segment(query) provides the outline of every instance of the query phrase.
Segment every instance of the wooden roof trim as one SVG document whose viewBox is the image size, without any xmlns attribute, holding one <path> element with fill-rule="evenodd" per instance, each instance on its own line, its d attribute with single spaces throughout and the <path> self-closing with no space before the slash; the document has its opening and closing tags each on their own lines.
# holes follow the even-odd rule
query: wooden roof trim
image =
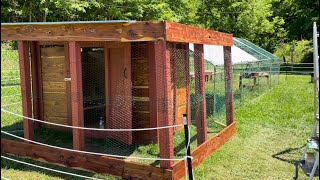
<svg viewBox="0 0 320 180">
<path fill-rule="evenodd" d="M 166 21 L 165 20 L 166 37 L 165 41 L 178 42 L 184 42 L 188 43 L 205 44 L 217 45 L 226 46 L 232 46 L 233 42 L 233 38 L 232 34 L 229 34 L 211 30 L 204 29 L 174 22 Z"/>
<path fill-rule="evenodd" d="M 1 40 L 7 40 L 38 41 L 113 41 L 124 42 L 147 41 L 165 40 L 172 42 L 180 42 L 202 44 L 208 44 L 226 46 L 232 46 L 233 41 L 232 38 L 232 34 L 229 34 L 200 28 L 173 22 L 167 21 L 130 21 L 126 22 L 116 21 L 114 22 L 74 22 L 66 23 L 68 22 L 54 23 L 5 23 L 1 24 Z"/>
<path fill-rule="evenodd" d="M 136 22 L 113 22 L 103 23 L 99 22 L 85 23 L 73 23 L 69 24 L 65 23 L 57 23 L 47 24 L 43 23 L 35 24 L 21 24 L 18 23 L 14 24 L 1 24 L 1 40 L 12 40 L 35 41 L 117 41 L 122 42 L 143 41 L 147 41 L 164 40 L 164 21 L 138 21 Z"/>
</svg>

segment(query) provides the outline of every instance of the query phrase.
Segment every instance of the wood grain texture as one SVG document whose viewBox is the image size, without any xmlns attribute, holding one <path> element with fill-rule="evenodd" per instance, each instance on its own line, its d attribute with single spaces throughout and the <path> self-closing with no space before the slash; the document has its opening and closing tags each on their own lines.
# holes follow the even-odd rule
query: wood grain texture
<svg viewBox="0 0 320 180">
<path fill-rule="evenodd" d="M 128 22 L 84 23 L 56 24 L 1 24 L 1 40 L 15 40 L 38 41 L 102 41 L 134 42 L 137 41 L 149 41 L 164 40 L 174 42 L 180 42 L 204 44 L 209 44 L 227 46 L 232 46 L 232 35 L 226 33 L 194 27 L 178 23 L 167 21 L 139 21 L 135 22 Z"/>
<path fill-rule="evenodd" d="M 196 106 L 197 136 L 197 142 L 198 146 L 205 142 L 207 139 L 207 121 L 206 104 L 205 83 L 205 78 L 204 74 L 205 70 L 204 63 L 204 53 L 203 44 L 194 44 L 194 54 L 195 82 L 195 86 L 196 102 Z"/>
<path fill-rule="evenodd" d="M 231 138 L 236 132 L 236 123 L 234 122 L 228 126 L 211 138 L 195 149 L 191 154 L 192 158 L 193 156 L 192 163 L 192 168 L 194 168 L 207 158 L 221 146 Z M 173 178 L 174 180 L 178 180 L 185 176 L 185 166 L 184 161 L 179 161 L 174 164 L 173 169 Z"/>
<path fill-rule="evenodd" d="M 107 128 L 116 129 L 132 129 L 132 100 L 131 65 L 131 43 L 119 43 L 123 47 L 111 48 L 107 48 L 107 54 L 109 54 L 106 59 L 108 66 L 108 71 L 106 72 L 108 80 L 105 82 L 109 84 L 105 87 L 110 87 L 110 91 L 105 93 L 108 94 L 109 106 L 106 107 L 106 111 L 109 111 L 109 120 L 106 124 Z M 110 132 L 111 137 L 120 141 L 127 144 L 133 144 L 132 137 L 132 131 L 126 131 L 124 132 Z"/>
<path fill-rule="evenodd" d="M 41 69 L 42 86 L 43 112 L 43 117 L 45 121 L 67 125 L 68 123 L 67 102 L 68 102 L 66 90 L 66 83 L 63 78 L 67 77 L 66 75 L 66 68 L 65 49 L 63 45 L 53 47 L 43 47 L 40 49 Z M 50 126 L 51 128 L 60 129 L 56 126 Z M 50 127 L 49 126 L 45 125 L 46 127 Z"/>
<path fill-rule="evenodd" d="M 229 125 L 234 122 L 234 107 L 233 88 L 233 75 L 232 64 L 231 47 L 229 46 L 225 46 L 223 47 L 224 57 L 224 67 L 225 85 L 225 97 L 226 115 L 226 124 Z"/>
<path fill-rule="evenodd" d="M 165 41 L 178 42 L 183 42 L 201 44 L 208 44 L 226 46 L 232 46 L 233 43 L 232 34 L 229 34 L 216 31 L 199 28 L 191 26 L 173 22 L 167 21 L 165 21 L 166 37 Z"/>
<path fill-rule="evenodd" d="M 31 91 L 30 64 L 28 42 L 24 41 L 18 41 L 18 45 L 19 63 L 20 76 L 21 84 L 21 88 L 22 106 L 22 110 L 23 116 L 30 117 L 32 117 L 32 110 Z M 28 120 L 27 118 L 23 118 L 24 138 L 32 140 L 34 139 L 34 132 L 33 121 Z"/>
<path fill-rule="evenodd" d="M 81 53 L 80 48 L 78 44 L 74 41 L 70 42 L 69 42 L 68 46 L 69 50 L 70 66 L 70 74 L 71 82 L 70 86 L 71 92 L 71 110 L 72 122 L 72 126 L 84 127 L 84 114 L 83 105 L 82 74 Z M 74 129 L 72 130 L 73 134 L 73 148 L 77 150 L 84 150 L 85 148 L 85 144 L 84 131 L 79 129 Z"/>
<path fill-rule="evenodd" d="M 34 42 L 30 42 L 30 52 L 32 76 L 32 87 L 33 107 L 33 117 L 36 119 L 43 119 L 41 115 L 41 111 L 40 107 L 42 106 L 42 98 L 39 98 L 42 96 L 41 89 L 42 89 L 39 82 L 41 81 L 39 81 L 41 74 L 41 70 L 38 58 L 39 58 L 40 49 L 38 43 L 33 41 Z M 35 126 L 35 128 L 40 126 L 40 123 L 38 122 L 34 122 Z"/>
<path fill-rule="evenodd" d="M 173 118 L 172 95 L 171 85 L 170 62 L 170 44 L 166 42 L 157 42 L 157 49 L 155 52 L 155 69 L 156 67 L 155 73 L 159 78 L 157 82 L 157 90 L 158 106 L 158 116 L 159 120 L 158 124 L 160 127 L 173 125 Z M 174 157 L 173 146 L 173 128 L 167 128 L 159 130 L 160 155 L 160 158 L 172 159 Z M 160 161 L 160 168 L 171 169 L 174 161 Z"/>
<path fill-rule="evenodd" d="M 118 41 L 122 42 L 141 41 L 145 41 L 164 40 L 164 21 L 139 21 L 137 22 L 131 22 L 97 23 L 86 23 L 58 24 L 13 24 L 11 25 L 7 24 L 5 25 L 1 24 L 1 40 L 17 40 L 40 41 L 79 41 L 77 40 L 86 41 Z"/>
<path fill-rule="evenodd" d="M 3 139 L 1 139 L 1 153 L 6 153 L 29 158 L 39 161 L 53 163 L 61 166 L 89 171 L 121 177 L 125 179 L 131 179 L 154 180 L 161 180 L 163 179 L 168 180 L 172 180 L 172 171 L 170 170 L 149 166 L 127 161 L 122 159 L 113 158 L 105 156 L 100 156 L 80 153 L 78 152 L 72 152 L 65 150 L 58 150 L 53 148 L 32 144 Z"/>
</svg>

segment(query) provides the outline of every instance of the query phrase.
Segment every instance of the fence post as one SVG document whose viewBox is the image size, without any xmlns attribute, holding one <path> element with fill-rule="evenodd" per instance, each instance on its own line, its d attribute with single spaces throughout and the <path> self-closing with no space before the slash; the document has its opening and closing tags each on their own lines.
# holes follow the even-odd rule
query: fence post
<svg viewBox="0 0 320 180">
<path fill-rule="evenodd" d="M 183 114 L 184 129 L 185 135 L 186 151 L 188 171 L 189 180 L 193 180 L 194 179 L 193 176 L 192 163 L 191 154 L 190 145 L 191 141 L 190 143 L 190 138 L 189 134 L 190 134 L 188 126 L 188 121 L 187 114 Z"/>
</svg>

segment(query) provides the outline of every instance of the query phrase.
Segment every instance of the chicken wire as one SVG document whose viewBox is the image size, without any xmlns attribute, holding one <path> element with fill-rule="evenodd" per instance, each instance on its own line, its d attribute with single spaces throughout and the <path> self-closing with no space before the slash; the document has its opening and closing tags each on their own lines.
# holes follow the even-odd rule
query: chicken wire
<svg viewBox="0 0 320 180">
<path fill-rule="evenodd" d="M 79 134 L 83 133 L 85 144 L 85 151 L 101 153 L 116 156 L 128 157 L 130 161 L 135 161 L 156 166 L 161 165 L 159 160 L 147 160 L 138 158 L 183 158 L 186 152 L 183 126 L 182 115 L 190 111 L 191 151 L 197 147 L 197 123 L 196 118 L 197 104 L 206 101 L 206 115 L 207 122 L 205 126 L 209 138 L 223 129 L 226 122 L 224 67 L 205 64 L 205 86 L 203 96 L 198 95 L 194 77 L 196 73 L 201 73 L 194 65 L 195 56 L 200 56 L 201 52 L 188 50 L 188 44 L 158 41 L 153 43 L 144 42 L 126 43 L 84 43 L 74 48 L 80 52 L 69 52 L 69 42 L 51 43 L 43 43 L 37 47 L 34 53 L 40 57 L 39 65 L 41 78 L 31 76 L 31 80 L 40 82 L 41 92 L 33 92 L 33 101 L 40 98 L 43 104 L 33 107 L 34 110 L 39 109 L 39 115 L 33 115 L 34 118 L 62 125 L 73 125 L 70 117 L 72 100 L 71 96 L 82 100 L 83 112 L 78 112 L 79 116 L 83 116 L 83 122 L 76 126 L 82 126 L 87 128 L 108 129 L 120 129 L 116 131 L 76 130 Z M 11 50 L 2 49 L 1 66 L 1 104 L 3 109 L 22 116 L 18 53 L 17 49 Z M 72 149 L 74 139 L 71 128 L 45 124 L 46 123 L 34 123 L 35 141 L 56 146 Z M 1 115 L 2 121 L 2 130 L 12 132 L 23 137 L 23 127 L 22 118 L 2 111 Z M 81 76 L 82 94 L 72 94 L 71 83 L 74 79 L 70 78 L 70 72 L 74 66 L 69 60 L 71 53 L 76 54 L 76 60 L 81 62 L 80 71 L 76 72 Z M 154 128 L 165 126 L 174 126 L 156 130 L 133 130 L 121 131 L 121 129 L 137 129 Z M 150 114 L 157 110 L 157 122 Z M 162 161 L 163 165 L 167 166 L 169 162 Z M 157 83 L 152 85 L 151 79 Z M 9 107 L 10 103 L 18 103 Z M 17 79 L 11 81 L 11 77 Z M 157 88 L 151 89 L 151 85 Z"/>
</svg>

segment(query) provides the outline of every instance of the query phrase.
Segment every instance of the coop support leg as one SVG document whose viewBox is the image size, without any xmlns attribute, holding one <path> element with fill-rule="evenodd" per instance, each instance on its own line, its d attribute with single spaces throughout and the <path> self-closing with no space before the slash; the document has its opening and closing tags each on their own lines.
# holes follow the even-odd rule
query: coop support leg
<svg viewBox="0 0 320 180">
<path fill-rule="evenodd" d="M 233 91 L 233 85 L 232 70 L 231 47 L 229 46 L 225 46 L 223 47 L 224 55 L 224 66 L 225 84 L 225 99 L 226 113 L 226 117 L 227 125 L 230 125 L 234 120 L 234 110 Z"/>
<path fill-rule="evenodd" d="M 41 72 L 41 66 L 39 57 L 40 53 L 40 49 L 39 44 L 38 42 L 33 41 L 31 42 L 30 43 L 31 60 L 32 80 L 32 86 L 33 106 L 33 117 L 36 119 L 43 119 L 42 115 L 42 99 Z M 37 128 L 41 126 L 42 125 L 38 122 L 34 122 L 34 128 Z"/>
<path fill-rule="evenodd" d="M 197 142 L 198 146 L 205 142 L 207 139 L 207 127 L 206 110 L 206 106 L 205 85 L 205 78 L 204 73 L 205 75 L 204 58 L 204 53 L 203 44 L 194 44 L 194 54 L 195 82 L 196 102 L 196 111 L 197 131 Z"/>
<path fill-rule="evenodd" d="M 171 82 L 170 63 L 170 44 L 163 41 L 158 41 L 160 42 L 155 42 L 157 47 L 155 53 L 155 64 L 156 74 L 159 79 L 157 79 L 157 89 L 156 93 L 158 105 L 158 118 L 159 122 L 158 123 L 160 127 L 165 126 L 169 126 L 173 125 L 172 98 Z M 173 150 L 173 128 L 167 128 L 159 129 L 159 134 L 160 158 L 173 159 L 174 155 Z M 169 161 L 160 160 L 160 167 L 167 169 L 172 169 L 173 165 L 173 161 L 169 160 Z"/>
<path fill-rule="evenodd" d="M 70 66 L 71 88 L 71 104 L 72 126 L 84 127 L 83 112 L 83 105 L 82 84 L 82 76 L 81 53 L 80 48 L 76 42 L 69 42 L 69 50 Z M 73 135 L 73 148 L 77 150 L 84 150 L 85 146 L 84 131 L 79 129 L 72 129 Z"/>
<path fill-rule="evenodd" d="M 21 86 L 22 104 L 23 116 L 32 118 L 32 111 L 31 92 L 31 88 L 30 69 L 29 50 L 27 41 L 18 41 L 18 46 L 19 62 L 20 74 Z M 33 121 L 30 120 L 26 118 L 23 118 L 24 138 L 31 140 L 34 140 L 34 132 Z"/>
</svg>

